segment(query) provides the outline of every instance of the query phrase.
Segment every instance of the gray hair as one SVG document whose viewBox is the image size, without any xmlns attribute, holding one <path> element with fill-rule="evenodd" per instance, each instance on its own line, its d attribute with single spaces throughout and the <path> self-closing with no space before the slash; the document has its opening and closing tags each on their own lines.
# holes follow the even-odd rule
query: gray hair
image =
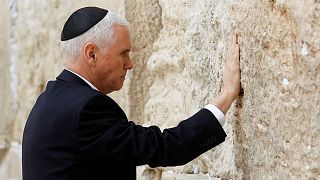
<svg viewBox="0 0 320 180">
<path fill-rule="evenodd" d="M 122 17 L 111 11 L 108 11 L 107 15 L 99 22 L 94 26 L 90 29 L 81 35 L 69 40 L 65 41 L 61 41 L 60 44 L 62 52 L 65 57 L 70 58 L 70 57 L 74 59 L 78 57 L 81 53 L 84 45 L 87 43 L 93 43 L 103 50 L 107 50 L 110 45 L 115 41 L 114 30 L 114 25 L 119 25 L 128 26 L 128 23 L 126 19 Z"/>
</svg>

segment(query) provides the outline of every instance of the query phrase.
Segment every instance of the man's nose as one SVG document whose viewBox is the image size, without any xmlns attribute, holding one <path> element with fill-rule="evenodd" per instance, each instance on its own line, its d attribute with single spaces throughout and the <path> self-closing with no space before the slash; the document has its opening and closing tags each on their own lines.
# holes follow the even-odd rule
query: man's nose
<svg viewBox="0 0 320 180">
<path fill-rule="evenodd" d="M 133 67 L 133 63 L 131 59 L 131 58 L 130 56 L 127 60 L 127 61 L 125 65 L 125 69 L 132 69 Z"/>
</svg>

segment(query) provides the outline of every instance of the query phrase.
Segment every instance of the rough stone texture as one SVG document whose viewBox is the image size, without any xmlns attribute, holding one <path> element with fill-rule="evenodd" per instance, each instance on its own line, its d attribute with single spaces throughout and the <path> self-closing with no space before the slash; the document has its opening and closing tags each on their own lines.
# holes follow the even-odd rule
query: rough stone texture
<svg viewBox="0 0 320 180">
<path fill-rule="evenodd" d="M 21 159 L 22 157 L 21 146 L 19 143 L 13 142 L 12 144 L 11 142 L 9 149 L 4 150 L 0 150 L 0 156 L 3 156 L 2 160 L 1 158 L 0 161 L 0 174 L 1 180 L 21 180 L 22 178 L 22 174 Z"/>
<path fill-rule="evenodd" d="M 163 128 L 176 125 L 183 119 L 188 117 L 197 111 L 207 103 L 209 99 L 218 93 L 221 85 L 221 69 L 224 57 L 225 43 L 225 38 L 221 38 L 227 35 L 228 21 L 226 20 L 225 7 L 223 9 L 223 3 L 214 2 L 184 1 L 159 1 L 159 5 L 161 9 L 161 26 L 157 25 L 161 30 L 156 41 L 152 44 L 153 52 L 147 61 L 147 65 L 142 68 L 144 73 L 149 76 L 142 77 L 147 81 L 142 81 L 138 87 L 150 87 L 148 91 L 144 91 L 142 96 L 148 98 L 142 106 L 144 110 L 144 114 L 142 118 L 145 125 L 154 124 L 158 125 Z M 170 171 L 174 171 L 180 173 L 208 173 L 209 168 L 216 172 L 211 172 L 215 176 L 220 169 L 220 174 L 224 174 L 233 170 L 234 168 L 232 139 L 230 139 L 220 147 L 202 156 L 186 166 L 175 168 L 169 168 Z M 143 35 L 149 36 L 146 32 L 155 33 L 145 28 L 148 21 L 143 24 L 138 20 L 130 23 L 136 23 L 138 27 L 136 28 L 133 36 L 142 36 L 134 42 L 135 47 L 145 43 L 139 41 L 147 38 Z M 157 9 L 145 9 L 144 11 L 157 12 Z M 214 166 L 212 162 L 224 162 Z M 146 17 L 140 17 L 140 19 L 147 19 L 148 15 L 146 12 Z M 230 125 L 226 124 L 225 128 L 230 130 Z M 139 56 L 134 58 L 136 61 L 140 61 Z M 151 2 L 144 1 L 143 5 Z"/>
<path fill-rule="evenodd" d="M 133 55 L 137 72 L 133 74 L 132 80 L 139 81 L 138 86 L 131 84 L 134 93 L 130 93 L 129 100 L 142 97 L 143 101 L 130 101 L 137 106 L 135 110 L 130 108 L 130 117 L 139 118 L 138 122 L 146 125 L 155 124 L 163 128 L 176 125 L 181 120 L 191 115 L 204 105 L 219 92 L 221 85 L 222 68 L 225 58 L 227 36 L 231 30 L 240 33 L 242 85 L 245 95 L 238 99 L 227 115 L 227 122 L 224 127 L 229 135 L 225 143 L 201 156 L 197 159 L 183 167 L 152 170 L 147 168 L 143 171 L 155 171 L 151 173 L 142 173 L 142 178 L 150 179 L 159 171 L 173 171 L 177 173 L 206 173 L 211 177 L 243 179 L 266 179 L 281 178 L 314 179 L 319 178 L 320 159 L 319 148 L 320 125 L 319 66 L 320 61 L 319 49 L 320 34 L 319 15 L 319 1 L 240 1 L 197 1 L 193 0 L 153 1 L 144 0 L 138 2 L 126 1 L 127 17 L 132 25 L 133 38 L 135 47 Z M 161 14 L 161 24 L 157 23 L 158 19 L 150 17 L 149 12 Z M 150 47 L 152 51 L 151 56 L 146 52 L 141 54 L 140 47 Z M 148 27 L 150 23 L 156 24 L 155 30 Z M 152 45 L 146 46 L 146 41 Z M 131 16 L 135 14 L 140 16 Z"/>
<path fill-rule="evenodd" d="M 12 44 L 12 38 L 13 34 L 11 31 L 11 27 L 13 26 L 12 21 L 13 18 L 10 12 L 10 4 L 5 0 L 0 0 L 0 2 L 3 6 L 0 7 L 2 14 L 0 18 L 1 33 L 0 34 L 0 69 L 1 73 L 0 80 L 0 87 L 1 91 L 0 100 L 0 155 L 0 175 L 1 179 L 6 179 L 18 177 L 19 180 L 21 177 L 19 178 L 20 173 L 19 168 L 20 161 L 15 158 L 17 154 L 14 154 L 14 150 L 10 146 L 11 137 L 10 136 L 10 132 L 12 128 L 12 121 L 14 110 L 13 106 L 14 102 L 13 98 L 14 99 L 12 91 L 10 84 L 12 71 L 11 60 L 12 62 L 11 52 L 14 52 Z"/>
<path fill-rule="evenodd" d="M 0 87 L 1 91 L 0 100 L 0 115 L 1 113 L 0 120 L 0 149 L 6 148 L 8 140 L 9 140 L 8 133 L 10 126 L 12 118 L 12 114 L 13 110 L 11 104 L 12 95 L 10 89 L 10 57 L 9 53 L 11 49 L 10 48 L 10 35 L 11 37 L 10 30 L 10 11 L 6 1 L 4 0 L 0 0 L 0 3 L 4 5 L 0 7 L 0 11 L 2 12 L 0 19 L 1 30 L 0 37 L 0 70 L 1 74 L 0 79 Z M 1 160 L 1 155 L 0 158 Z"/>
<path fill-rule="evenodd" d="M 0 140 L 4 141 L 8 129 L 13 131 L 9 141 L 20 142 L 25 121 L 32 106 L 48 80 L 54 79 L 63 67 L 65 61 L 61 58 L 58 44 L 61 28 L 68 15 L 76 9 L 84 5 L 95 5 L 115 10 L 126 16 L 130 24 L 133 43 L 132 56 L 135 68 L 129 74 L 123 89 L 111 95 L 124 109 L 130 119 L 147 126 L 153 124 L 165 128 L 175 126 L 182 120 L 190 116 L 208 103 L 210 99 L 217 95 L 221 89 L 223 66 L 226 57 L 227 37 L 230 32 L 234 31 L 240 34 L 241 56 L 241 82 L 244 94 L 235 102 L 227 114 L 227 120 L 224 127 L 228 135 L 226 142 L 202 155 L 198 158 L 184 166 L 151 169 L 147 166 L 138 167 L 138 179 L 238 179 L 320 179 L 320 20 L 320 2 L 316 0 L 299 1 L 295 0 L 236 1 L 232 0 L 223 1 L 213 0 L 158 0 L 86 1 L 34 1 L 0 0 L 2 15 L 0 21 L 2 32 L 0 36 L 0 59 L 1 81 L 0 112 L 7 114 L 0 119 Z M 0 177 L 20 179 L 19 146 L 15 143 L 2 143 L 6 149 L 0 150 Z M 12 117 L 6 112 L 18 112 Z M 9 65 L 13 70 L 9 71 Z"/>
<path fill-rule="evenodd" d="M 243 173 L 242 178 L 253 179 L 270 179 L 274 177 L 281 179 L 293 178 L 298 179 L 319 179 L 320 175 L 320 96 L 320 27 L 319 19 L 320 13 L 320 1 L 274 1 L 254 2 L 250 1 L 232 4 L 230 10 L 233 19 L 232 24 L 241 35 L 242 85 L 244 89 L 244 96 L 241 100 L 234 125 L 235 135 L 235 147 L 236 165 Z"/>
</svg>

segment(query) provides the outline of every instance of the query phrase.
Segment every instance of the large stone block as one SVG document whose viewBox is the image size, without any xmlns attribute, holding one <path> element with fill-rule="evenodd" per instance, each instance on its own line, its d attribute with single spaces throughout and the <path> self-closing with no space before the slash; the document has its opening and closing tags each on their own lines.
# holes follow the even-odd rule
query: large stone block
<svg viewBox="0 0 320 180">
<path fill-rule="evenodd" d="M 240 34 L 241 56 L 241 81 L 244 91 L 244 95 L 238 99 L 227 114 L 227 122 L 225 126 L 228 136 L 227 140 L 220 146 L 206 153 L 185 166 L 176 168 L 165 168 L 163 172 L 170 171 L 181 173 L 207 173 L 211 177 L 246 179 L 271 179 L 275 177 L 286 178 L 316 178 L 320 177 L 319 168 L 320 160 L 319 148 L 320 124 L 319 119 L 320 109 L 319 66 L 320 62 L 319 45 L 320 38 L 319 13 L 319 3 L 315 1 L 266 1 L 262 2 L 242 1 L 209 1 L 205 0 L 197 1 L 192 0 L 184 1 L 150 1 L 146 0 L 137 2 L 126 1 L 128 12 L 132 25 L 133 39 L 135 47 L 133 55 L 137 62 L 133 80 L 143 79 L 136 84 L 132 84 L 130 88 L 134 89 L 133 98 L 142 97 L 143 101 L 130 101 L 140 109 L 130 109 L 130 115 L 138 119 L 144 125 L 154 124 L 164 128 L 174 126 L 201 108 L 220 91 L 223 65 L 226 57 L 227 37 L 230 32 L 234 31 Z M 154 23 L 156 30 L 150 31 L 149 24 Z M 141 13 L 141 6 L 146 7 L 143 11 L 147 16 Z M 140 51 L 147 46 L 148 52 Z M 152 11 L 152 15 L 147 14 Z"/>
<path fill-rule="evenodd" d="M 148 100 L 148 95 L 149 91 L 152 81 L 152 76 L 147 69 L 147 63 L 150 56 L 153 51 L 153 44 L 162 28 L 161 15 L 161 9 L 157 0 L 152 0 L 134 1 L 126 0 L 125 3 L 126 15 L 125 15 L 130 24 L 131 36 L 132 42 L 133 44 L 131 56 L 134 64 L 134 68 L 130 74 L 128 78 L 130 82 L 129 82 L 127 87 L 129 94 L 127 97 L 129 102 L 128 107 L 128 114 L 131 119 L 140 124 L 142 124 L 145 122 L 144 118 L 146 101 Z"/>
<path fill-rule="evenodd" d="M 306 178 L 315 179 L 319 178 L 320 159 L 319 144 L 317 140 L 320 136 L 319 101 L 320 96 L 319 79 L 320 54 L 314 49 L 319 49 L 320 31 L 320 23 L 316 20 L 319 16 L 319 3 L 312 1 L 301 2 L 297 1 L 281 1 L 257 2 L 248 1 L 234 4 L 230 7 L 233 20 L 233 26 L 241 35 L 241 47 L 242 85 L 244 89 L 244 97 L 240 99 L 240 107 L 237 112 L 235 127 L 235 159 L 237 166 L 243 173 L 243 178 L 256 179 L 268 179 L 275 177 L 282 179 L 290 178 L 301 179 Z"/>
<path fill-rule="evenodd" d="M 10 28 L 11 26 L 11 18 L 9 6 L 6 0 L 0 0 L 0 2 L 2 5 L 0 8 L 1 13 L 0 20 L 1 29 L 0 38 L 0 70 L 1 74 L 0 79 L 0 92 L 1 90 L 0 99 L 0 115 L 1 113 L 0 120 L 0 149 L 5 148 L 7 145 L 10 138 L 10 132 L 12 125 L 12 119 L 14 111 L 13 110 L 13 96 L 12 89 L 16 87 L 11 86 L 12 79 L 11 72 L 12 68 L 11 57 L 11 53 L 14 53 L 11 46 L 11 39 L 12 33 Z"/>
<path fill-rule="evenodd" d="M 158 26 L 161 31 L 151 31 L 147 28 L 149 23 L 157 22 L 158 18 L 143 18 L 143 15 L 137 16 L 135 21 L 130 21 L 136 25 L 132 25 L 133 36 L 140 37 L 132 40 L 137 47 L 144 47 L 144 35 L 149 36 L 150 31 L 156 37 L 153 41 L 149 40 L 151 54 L 147 56 L 146 60 L 136 58 L 145 58 L 143 52 L 134 49 L 134 53 L 136 61 L 144 60 L 144 63 L 137 63 L 136 68 L 143 70 L 137 73 L 143 81 L 134 88 L 140 89 L 147 87 L 145 91 L 137 91 L 133 96 L 144 97 L 144 101 L 135 101 L 143 110 L 143 114 L 140 121 L 145 125 L 149 125 L 153 124 L 165 128 L 171 127 L 176 125 L 182 120 L 190 116 L 209 102 L 209 99 L 217 95 L 221 87 L 221 78 L 226 46 L 226 38 L 230 30 L 230 26 L 225 11 L 228 7 L 223 2 L 195 1 L 161 1 L 152 3 L 158 6 L 148 6 L 147 11 L 158 12 L 161 21 Z M 226 174 L 230 176 L 230 172 L 237 173 L 234 161 L 232 138 L 232 134 L 223 146 L 215 149 L 215 150 L 204 155 L 183 167 L 171 168 L 165 168 L 164 171 L 172 171 L 178 173 L 210 173 L 213 177 L 217 174 Z M 137 8 L 130 11 L 130 14 L 139 14 L 141 10 Z M 226 124 L 227 131 L 232 131 L 231 124 Z M 150 1 L 139 2 L 144 5 L 151 4 Z M 216 164 L 213 162 L 220 162 Z"/>
<path fill-rule="evenodd" d="M 1 180 L 21 180 L 22 178 L 22 169 L 21 165 L 22 160 L 21 151 L 21 146 L 20 144 L 16 142 L 12 142 L 11 144 L 10 142 L 10 147 L 6 149 L 0 150 L 0 165 L 1 163 L 0 170 L 0 174 Z"/>
</svg>

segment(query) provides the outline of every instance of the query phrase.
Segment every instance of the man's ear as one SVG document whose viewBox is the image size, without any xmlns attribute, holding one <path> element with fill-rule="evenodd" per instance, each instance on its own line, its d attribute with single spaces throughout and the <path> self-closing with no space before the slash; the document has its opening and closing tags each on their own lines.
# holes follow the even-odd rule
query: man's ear
<svg viewBox="0 0 320 180">
<path fill-rule="evenodd" d="M 96 56 L 95 54 L 97 49 L 95 44 L 91 43 L 87 43 L 86 45 L 85 43 L 84 50 L 84 54 L 86 62 L 92 65 L 94 65 L 96 60 Z"/>
</svg>

